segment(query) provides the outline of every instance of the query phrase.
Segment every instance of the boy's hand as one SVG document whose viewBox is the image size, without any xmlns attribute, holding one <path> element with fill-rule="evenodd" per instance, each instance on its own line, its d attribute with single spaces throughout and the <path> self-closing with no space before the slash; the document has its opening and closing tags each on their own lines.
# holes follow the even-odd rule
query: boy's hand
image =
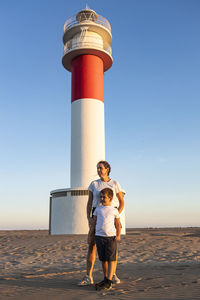
<svg viewBox="0 0 200 300">
<path fill-rule="evenodd" d="M 120 240 L 120 236 L 116 236 L 115 239 L 118 243 Z"/>
</svg>

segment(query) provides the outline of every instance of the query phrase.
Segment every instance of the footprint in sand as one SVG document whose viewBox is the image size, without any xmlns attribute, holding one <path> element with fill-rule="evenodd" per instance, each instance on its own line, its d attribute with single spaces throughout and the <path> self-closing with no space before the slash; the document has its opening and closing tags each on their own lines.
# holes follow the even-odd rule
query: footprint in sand
<svg viewBox="0 0 200 300">
<path fill-rule="evenodd" d="M 199 281 L 195 280 L 191 282 L 194 284 L 199 283 L 197 282 Z"/>
<path fill-rule="evenodd" d="M 161 286 L 153 286 L 150 288 L 155 289 L 159 289 L 163 287 Z"/>
<path fill-rule="evenodd" d="M 166 289 L 170 288 L 170 285 L 161 286 L 164 287 L 162 288 Z"/>
<path fill-rule="evenodd" d="M 181 285 L 183 286 L 187 286 L 189 285 L 185 282 L 182 282 Z"/>
</svg>

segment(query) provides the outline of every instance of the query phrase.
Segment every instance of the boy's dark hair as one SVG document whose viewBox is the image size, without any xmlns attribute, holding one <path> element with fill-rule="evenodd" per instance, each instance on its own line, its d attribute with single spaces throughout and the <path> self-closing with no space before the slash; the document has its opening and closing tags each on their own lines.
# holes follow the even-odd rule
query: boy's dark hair
<svg viewBox="0 0 200 300">
<path fill-rule="evenodd" d="M 100 161 L 97 163 L 97 167 L 99 164 L 103 164 L 106 169 L 110 169 L 108 171 L 108 176 L 110 174 L 111 168 L 110 164 L 106 161 L 102 161 L 104 160 Z"/>
<path fill-rule="evenodd" d="M 103 188 L 105 189 L 101 190 L 100 194 L 101 192 L 104 196 L 106 194 L 109 198 L 113 199 L 113 190 L 109 188 Z"/>
</svg>

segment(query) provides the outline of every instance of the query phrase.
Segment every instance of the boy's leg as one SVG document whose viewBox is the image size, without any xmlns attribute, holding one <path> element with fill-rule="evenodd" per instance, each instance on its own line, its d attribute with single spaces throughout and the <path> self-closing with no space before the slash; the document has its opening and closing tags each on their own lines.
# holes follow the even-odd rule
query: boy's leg
<svg viewBox="0 0 200 300">
<path fill-rule="evenodd" d="M 107 289 L 111 289 L 112 287 L 112 278 L 114 273 L 115 265 L 116 261 L 102 261 L 102 266 L 104 274 L 104 280 L 95 285 L 96 290 Z"/>
<path fill-rule="evenodd" d="M 107 249 L 108 261 L 108 277 L 106 277 L 110 280 L 113 280 L 113 275 L 115 274 L 117 263 L 118 252 L 117 251 L 117 243 L 115 239 L 115 237 L 111 237 L 113 238 L 108 239 Z"/>
<path fill-rule="evenodd" d="M 105 277 L 103 281 L 95 286 L 95 287 L 97 290 L 104 289 L 108 289 L 112 288 L 112 280 L 115 269 L 116 264 L 116 260 L 117 244 L 115 240 L 115 237 L 108 237 L 104 238 L 104 255 L 102 261 L 102 265 Z M 97 246 L 98 252 L 99 254 L 99 245 L 97 242 Z"/>
<path fill-rule="evenodd" d="M 107 277 L 108 275 L 108 261 L 102 261 L 102 268 L 104 273 L 104 277 Z"/>
<path fill-rule="evenodd" d="M 109 261 L 108 264 L 108 275 L 106 277 L 110 280 L 112 281 L 113 276 L 115 272 L 116 261 Z"/>
<path fill-rule="evenodd" d="M 105 280 L 108 273 L 108 261 L 106 261 L 104 255 L 105 257 L 105 239 L 104 237 L 100 237 L 96 236 L 96 242 L 98 255 L 100 260 L 102 264 L 102 267 L 104 275 L 104 279 L 96 284 L 95 285 L 96 290 L 98 290 L 102 289 L 105 283 Z"/>
</svg>

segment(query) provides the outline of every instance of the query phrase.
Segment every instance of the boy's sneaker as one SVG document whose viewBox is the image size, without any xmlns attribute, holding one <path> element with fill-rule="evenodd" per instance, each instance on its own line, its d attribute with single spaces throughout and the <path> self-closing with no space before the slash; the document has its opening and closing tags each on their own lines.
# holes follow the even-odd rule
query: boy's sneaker
<svg viewBox="0 0 200 300">
<path fill-rule="evenodd" d="M 103 287 L 103 289 L 108 289 L 106 290 L 112 289 L 112 281 L 108 279 L 107 280 L 104 284 Z"/>
<path fill-rule="evenodd" d="M 116 276 L 118 275 L 114 274 L 112 279 L 113 283 L 118 284 L 120 284 L 120 279 Z"/>
<path fill-rule="evenodd" d="M 108 290 L 112 288 L 112 281 L 106 278 L 104 280 L 96 284 L 95 285 L 95 289 L 98 290 L 106 289 Z"/>
<path fill-rule="evenodd" d="M 93 278 L 91 278 L 87 275 L 85 275 L 83 279 L 77 284 L 80 286 L 85 286 L 92 285 L 94 283 Z"/>
<path fill-rule="evenodd" d="M 95 288 L 98 287 L 102 287 L 100 286 L 104 285 L 106 278 L 103 278 L 105 279 L 101 281 L 96 284 L 95 283 Z"/>
<path fill-rule="evenodd" d="M 107 278 L 105 276 L 104 279 L 96 284 L 95 283 L 95 288 L 96 290 L 100 290 L 102 287 L 103 285 L 104 287 L 104 284 Z"/>
</svg>

